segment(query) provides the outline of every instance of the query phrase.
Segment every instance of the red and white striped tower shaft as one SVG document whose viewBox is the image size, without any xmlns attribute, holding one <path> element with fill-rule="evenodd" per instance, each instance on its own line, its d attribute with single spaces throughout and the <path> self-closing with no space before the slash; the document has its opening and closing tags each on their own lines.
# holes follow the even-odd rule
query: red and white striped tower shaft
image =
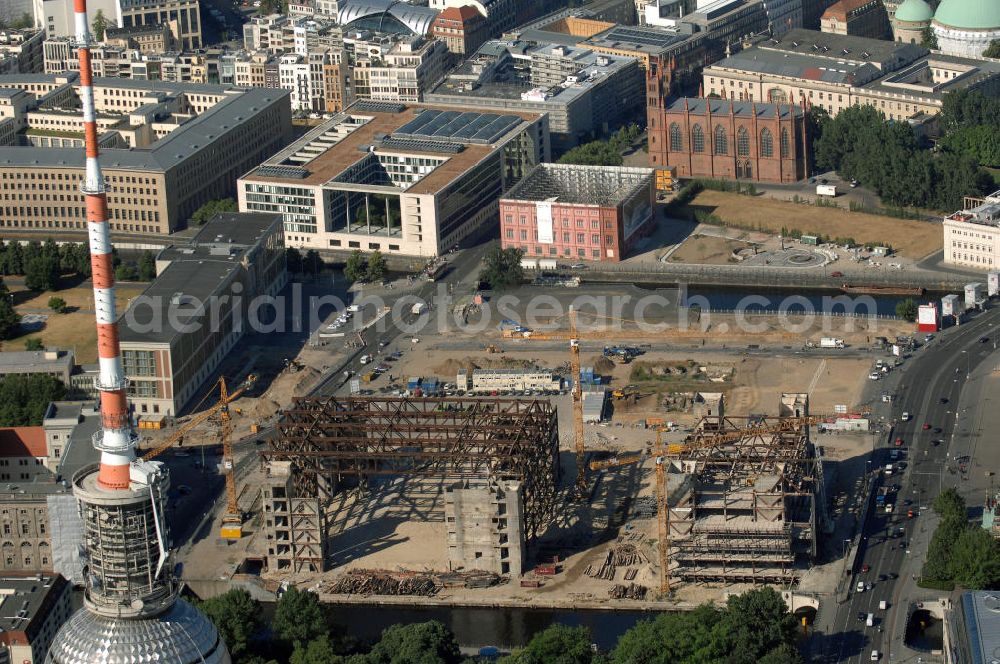
<svg viewBox="0 0 1000 664">
<path fill-rule="evenodd" d="M 98 138 L 92 81 L 90 38 L 86 0 L 74 0 L 75 28 L 79 62 L 80 94 L 83 111 L 86 159 L 85 179 L 80 188 L 85 196 L 96 318 L 100 372 L 95 384 L 101 395 L 102 429 L 94 437 L 94 446 L 102 452 L 98 482 L 105 489 L 125 489 L 129 488 L 130 464 L 135 458 L 134 450 L 136 439 L 130 423 L 126 393 L 127 384 L 122 365 L 118 332 L 112 257 L 105 185 L 99 163 Z"/>
</svg>

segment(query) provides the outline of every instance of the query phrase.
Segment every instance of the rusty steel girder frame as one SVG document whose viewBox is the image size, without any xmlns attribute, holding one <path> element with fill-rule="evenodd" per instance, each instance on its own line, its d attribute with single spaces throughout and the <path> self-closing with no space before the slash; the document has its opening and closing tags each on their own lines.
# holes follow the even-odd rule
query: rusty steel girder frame
<svg viewBox="0 0 1000 664">
<path fill-rule="evenodd" d="M 354 477 L 361 481 L 372 475 L 411 475 L 460 479 L 473 477 L 521 481 L 523 487 L 525 534 L 530 541 L 554 518 L 555 493 L 559 478 L 557 410 L 548 401 L 524 399 L 476 398 L 318 397 L 300 397 L 284 412 L 262 457 L 264 461 L 279 460 L 290 461 L 294 470 L 294 490 L 298 497 L 317 497 L 327 503 L 332 497 L 328 490 L 340 479 Z"/>
<path fill-rule="evenodd" d="M 775 483 L 754 494 L 751 506 L 742 510 L 755 516 L 755 521 L 768 521 L 759 512 L 758 500 L 772 501 L 774 505 L 766 510 L 778 509 L 785 526 L 781 533 L 756 532 L 752 525 L 744 533 L 688 533 L 698 520 L 697 513 L 683 512 L 692 519 L 678 519 L 680 514 L 671 514 L 671 549 L 669 558 L 677 564 L 670 574 L 686 581 L 724 581 L 787 582 L 796 580 L 802 572 L 794 564 L 792 528 L 810 527 L 815 538 L 816 457 L 806 427 L 783 429 L 764 434 L 754 432 L 737 439 L 710 446 L 689 445 L 667 455 L 673 462 L 693 462 L 694 474 L 707 480 L 714 488 L 696 491 L 699 495 L 710 494 L 726 502 L 733 496 L 743 496 L 755 480 L 764 476 L 775 476 Z M 726 417 L 721 427 L 699 427 L 687 442 L 706 441 L 718 433 L 778 425 L 780 418 L 757 416 L 751 417 Z M 696 509 L 689 499 L 685 506 Z M 699 562 L 709 563 L 708 568 L 702 568 Z"/>
</svg>

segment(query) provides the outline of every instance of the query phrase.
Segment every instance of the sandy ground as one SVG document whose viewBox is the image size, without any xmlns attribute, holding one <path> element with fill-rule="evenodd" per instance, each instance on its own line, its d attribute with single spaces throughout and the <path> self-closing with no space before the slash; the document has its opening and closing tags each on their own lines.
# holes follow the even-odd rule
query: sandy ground
<svg viewBox="0 0 1000 664">
<path fill-rule="evenodd" d="M 74 350 L 77 364 L 93 363 L 97 362 L 96 339 L 96 328 L 94 322 L 92 286 L 88 285 L 44 293 L 22 300 L 29 294 L 22 290 L 14 290 L 16 309 L 22 316 L 47 316 L 41 329 L 27 332 L 16 338 L 3 342 L 2 351 L 23 350 L 25 341 L 30 338 L 40 338 L 45 346 L 70 349 Z M 144 286 L 127 284 L 116 286 L 116 301 L 119 312 L 125 311 L 129 301 L 144 290 Z M 60 297 L 67 302 L 68 313 L 56 314 L 47 307 L 50 297 Z"/>
<path fill-rule="evenodd" d="M 750 245 L 743 242 L 713 236 L 694 234 L 669 256 L 672 262 L 707 264 L 729 264 L 737 262 L 733 257 L 733 252 Z"/>
<path fill-rule="evenodd" d="M 872 215 L 842 209 L 791 203 L 761 196 L 749 197 L 727 192 L 705 190 L 694 199 L 692 206 L 714 214 L 724 220 L 757 229 L 778 233 L 783 228 L 800 231 L 805 234 L 820 234 L 833 237 L 852 237 L 858 242 L 890 243 L 895 251 L 911 258 L 921 258 L 941 249 L 943 240 L 940 224 Z"/>
<path fill-rule="evenodd" d="M 570 396 L 552 397 L 559 411 L 563 474 L 557 518 L 539 538 L 536 560 L 560 556 L 562 570 L 554 577 L 541 579 L 542 587 L 530 589 L 510 584 L 488 589 L 445 589 L 433 602 L 554 606 L 586 605 L 635 606 L 633 602 L 608 599 L 612 583 L 624 583 L 625 568 L 618 568 L 614 581 L 592 578 L 584 573 L 588 566 L 598 567 L 620 536 L 638 548 L 646 560 L 635 566 L 635 582 L 651 588 L 646 603 L 660 599 L 655 520 L 628 519 L 628 506 L 637 498 L 655 494 L 653 461 L 610 469 L 594 475 L 591 498 L 585 505 L 569 499 L 575 472 L 572 453 Z M 405 488 L 398 479 L 394 483 L 370 485 L 368 492 L 343 491 L 330 509 L 330 550 L 337 567 L 320 578 L 303 576 L 289 580 L 310 585 L 352 569 L 382 569 L 394 571 L 447 571 L 442 486 L 432 481 L 410 482 Z M 729 375 L 723 383 L 705 381 L 704 390 L 727 392 L 727 414 L 776 413 L 780 392 L 809 391 L 812 413 L 829 413 L 839 403 L 855 409 L 870 363 L 870 359 L 805 357 L 772 358 L 748 357 L 710 347 L 697 349 L 649 352 L 640 360 L 650 366 L 690 363 L 709 368 L 712 375 Z M 658 416 L 685 426 L 695 422 L 692 413 L 665 412 L 659 397 L 647 397 L 629 405 L 617 401 L 611 422 L 586 425 L 585 438 L 588 449 L 612 452 L 649 450 L 654 435 L 638 423 L 646 417 Z M 471 361 L 480 366 L 528 363 L 554 367 L 563 359 L 562 354 L 524 349 L 499 356 L 472 348 L 462 353 L 434 347 L 454 342 L 424 338 L 418 350 L 408 349 L 392 371 L 397 375 L 432 375 L 459 362 Z M 243 555 L 260 556 L 267 543 L 255 532 L 236 545 L 226 545 L 210 534 L 184 553 L 188 578 L 220 578 L 232 573 Z M 672 601 L 685 605 L 721 600 L 725 591 L 740 590 L 734 587 L 683 584 L 675 588 Z M 818 439 L 833 459 L 854 456 L 867 437 L 822 435 Z M 839 573 L 835 563 L 809 571 L 805 588 L 822 592 L 834 586 Z M 308 371 L 283 372 L 274 378 L 272 391 L 291 394 Z M 626 385 L 633 377 L 633 365 L 618 365 L 610 373 L 612 387 Z M 833 493 L 840 497 L 857 488 L 837 485 Z M 683 430 L 665 436 L 666 443 L 683 438 Z"/>
</svg>

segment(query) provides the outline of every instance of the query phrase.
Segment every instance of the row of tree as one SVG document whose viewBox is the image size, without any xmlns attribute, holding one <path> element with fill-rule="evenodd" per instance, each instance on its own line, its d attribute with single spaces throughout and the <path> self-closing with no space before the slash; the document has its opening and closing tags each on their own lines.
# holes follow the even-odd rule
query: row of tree
<svg viewBox="0 0 1000 664">
<path fill-rule="evenodd" d="M 971 590 L 989 590 L 1000 589 L 1000 543 L 988 531 L 976 524 L 969 524 L 966 502 L 954 488 L 948 488 L 935 498 L 932 507 L 941 519 L 930 542 L 922 572 L 922 580 L 925 584 L 938 587 L 960 586 Z"/>
<path fill-rule="evenodd" d="M 66 394 L 66 386 L 58 379 L 48 374 L 10 374 L 0 378 L 0 426 L 6 427 L 23 426 L 36 426 L 41 424 L 49 402 L 63 399 Z"/>
<path fill-rule="evenodd" d="M 372 282 L 381 280 L 387 274 L 387 264 L 385 258 L 378 249 L 367 255 L 356 249 L 347 259 L 344 269 L 344 275 L 349 281 Z"/>
<path fill-rule="evenodd" d="M 938 210 L 954 210 L 961 206 L 964 196 L 981 196 L 994 188 L 992 177 L 980 167 L 975 157 L 947 150 L 936 153 L 920 148 L 912 129 L 907 123 L 886 121 L 880 111 L 871 106 L 853 106 L 842 111 L 834 118 L 827 117 L 822 120 L 818 138 L 814 141 L 815 159 L 818 168 L 836 170 L 844 179 L 855 179 L 875 192 L 889 205 L 932 208 Z"/>
<path fill-rule="evenodd" d="M 662 613 L 653 620 L 642 620 L 622 635 L 610 654 L 594 650 L 589 629 L 555 624 L 534 636 L 526 647 L 500 660 L 501 664 L 800 664 L 803 660 L 795 647 L 796 623 L 778 592 L 766 587 L 731 597 L 722 609 L 706 605 L 689 612 Z M 373 645 L 362 644 L 331 629 L 328 613 L 315 594 L 292 588 L 281 596 L 270 624 L 264 624 L 260 605 L 246 591 L 238 589 L 199 603 L 199 607 L 216 624 L 236 664 L 275 664 L 280 661 L 295 664 L 473 664 L 478 658 L 463 658 L 453 632 L 437 621 L 390 626 Z"/>
<path fill-rule="evenodd" d="M 568 164 L 589 165 L 618 166 L 623 165 L 623 154 L 643 132 L 637 124 L 630 124 L 622 127 L 607 140 L 597 140 L 580 145 L 569 150 L 559 158 L 558 163 Z"/>
<path fill-rule="evenodd" d="M 945 95 L 939 120 L 941 128 L 944 134 L 939 144 L 945 150 L 974 158 L 982 165 L 993 167 L 1000 167 L 1000 99 L 985 95 L 980 91 L 961 89 Z"/>
<path fill-rule="evenodd" d="M 57 290 L 62 276 L 75 274 L 83 278 L 89 277 L 91 272 L 91 260 L 88 245 L 83 243 L 66 243 L 59 245 L 51 238 L 42 243 L 35 241 L 25 244 L 0 241 L 0 275 L 23 275 L 26 289 L 37 291 Z M 122 260 L 115 249 L 113 256 L 116 279 L 120 281 L 150 281 L 156 276 L 155 257 L 151 251 L 145 250 L 137 260 Z"/>
</svg>

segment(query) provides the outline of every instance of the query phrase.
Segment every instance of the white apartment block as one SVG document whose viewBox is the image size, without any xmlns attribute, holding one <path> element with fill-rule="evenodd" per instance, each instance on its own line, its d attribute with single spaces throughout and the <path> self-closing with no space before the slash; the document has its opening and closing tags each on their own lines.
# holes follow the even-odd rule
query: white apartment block
<svg viewBox="0 0 1000 664">
<path fill-rule="evenodd" d="M 380 42 L 354 42 L 355 57 L 354 72 L 354 91 L 356 98 L 384 101 L 415 102 L 422 100 L 423 94 L 431 90 L 445 75 L 450 54 L 442 40 L 414 36 L 387 44 Z"/>
<path fill-rule="evenodd" d="M 324 70 L 323 64 L 330 61 L 328 55 L 321 53 L 314 53 L 307 56 L 295 54 L 290 54 L 282 56 L 279 63 L 279 76 L 280 88 L 291 91 L 291 106 L 293 111 L 321 111 L 325 109 Z"/>
<path fill-rule="evenodd" d="M 954 213 L 945 217 L 943 223 L 945 264 L 987 270 L 995 270 L 1000 264 L 1000 189 L 982 199 L 966 198 L 965 209 Z"/>
</svg>

